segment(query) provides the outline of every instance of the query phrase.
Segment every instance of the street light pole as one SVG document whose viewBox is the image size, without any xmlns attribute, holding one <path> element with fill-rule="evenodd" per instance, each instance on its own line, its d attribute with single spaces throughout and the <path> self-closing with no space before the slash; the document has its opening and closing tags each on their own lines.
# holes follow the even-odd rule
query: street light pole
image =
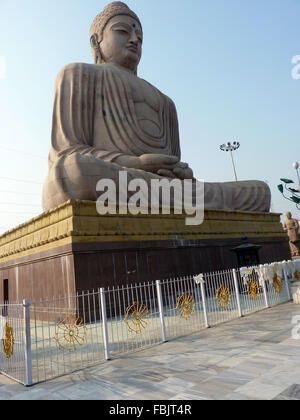
<svg viewBox="0 0 300 420">
<path fill-rule="evenodd" d="M 239 149 L 240 145 L 240 143 L 236 142 L 235 141 L 232 145 L 229 141 L 229 143 L 221 145 L 220 147 L 221 151 L 231 152 L 230 153 L 234 172 L 236 183 L 238 180 L 235 164 L 233 156 L 233 151 L 235 151 Z"/>
<path fill-rule="evenodd" d="M 293 166 L 297 173 L 298 179 L 298 184 L 300 188 L 300 181 L 299 168 L 299 164 L 300 163 L 297 162 L 293 163 Z"/>
<path fill-rule="evenodd" d="M 233 156 L 232 150 L 230 150 L 231 160 L 232 160 L 233 168 L 235 176 L 236 181 L 238 181 L 236 170 L 234 161 Z"/>
</svg>

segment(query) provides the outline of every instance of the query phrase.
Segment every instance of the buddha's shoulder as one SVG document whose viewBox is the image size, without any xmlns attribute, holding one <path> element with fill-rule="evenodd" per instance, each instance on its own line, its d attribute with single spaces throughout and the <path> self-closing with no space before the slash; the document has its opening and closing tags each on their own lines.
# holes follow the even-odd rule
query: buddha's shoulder
<svg viewBox="0 0 300 420">
<path fill-rule="evenodd" d="M 67 74 L 88 74 L 86 73 L 94 74 L 103 71 L 103 65 L 96 64 L 80 63 L 72 63 L 65 66 L 59 71 L 58 76 L 59 77 L 60 77 Z"/>
</svg>

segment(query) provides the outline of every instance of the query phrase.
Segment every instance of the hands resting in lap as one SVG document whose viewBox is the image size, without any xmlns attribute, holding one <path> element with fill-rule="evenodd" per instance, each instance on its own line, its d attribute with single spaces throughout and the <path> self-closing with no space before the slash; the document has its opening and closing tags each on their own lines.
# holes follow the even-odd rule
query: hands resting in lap
<svg viewBox="0 0 300 420">
<path fill-rule="evenodd" d="M 160 176 L 169 178 L 185 180 L 186 179 L 193 179 L 193 171 L 189 167 L 187 163 L 179 162 L 178 157 L 174 156 L 170 156 L 158 154 L 145 154 L 139 157 L 131 156 L 121 156 L 114 161 L 123 167 L 139 169 L 143 170 L 147 172 L 154 173 Z"/>
</svg>

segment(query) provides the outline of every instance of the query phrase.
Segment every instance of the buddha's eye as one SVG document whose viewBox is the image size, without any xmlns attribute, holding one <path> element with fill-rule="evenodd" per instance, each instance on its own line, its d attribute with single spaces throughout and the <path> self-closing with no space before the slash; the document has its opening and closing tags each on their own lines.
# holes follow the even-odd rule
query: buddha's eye
<svg viewBox="0 0 300 420">
<path fill-rule="evenodd" d="M 118 32 L 124 34 L 128 34 L 128 31 L 126 29 L 120 28 L 115 30 Z"/>
</svg>

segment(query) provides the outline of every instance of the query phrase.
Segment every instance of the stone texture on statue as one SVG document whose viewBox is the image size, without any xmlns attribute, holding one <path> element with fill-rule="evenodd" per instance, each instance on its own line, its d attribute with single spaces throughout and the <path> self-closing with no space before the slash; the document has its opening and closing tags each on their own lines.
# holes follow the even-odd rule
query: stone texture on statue
<svg viewBox="0 0 300 420">
<path fill-rule="evenodd" d="M 286 214 L 286 219 L 284 223 L 284 229 L 287 233 L 289 237 L 289 240 L 292 258 L 300 258 L 300 244 L 299 227 L 299 223 L 297 219 L 292 218 L 292 214 L 288 211 Z"/>
<path fill-rule="evenodd" d="M 149 186 L 152 179 L 172 178 L 193 179 L 193 172 L 186 163 L 181 162 L 181 152 L 176 108 L 173 101 L 149 83 L 137 76 L 137 69 L 141 58 L 143 33 L 139 19 L 124 3 L 114 2 L 107 6 L 101 14 L 97 16 L 91 27 L 90 38 L 95 64 L 72 64 L 65 67 L 58 74 L 55 85 L 54 105 L 52 129 L 52 144 L 49 159 L 49 173 L 44 185 L 43 204 L 45 212 L 69 200 L 87 200 L 96 201 L 98 197 L 96 186 L 100 179 L 113 179 L 118 187 L 119 172 L 126 170 L 128 174 L 128 182 L 136 178 L 145 180 Z M 270 207 L 270 189 L 265 183 L 258 181 L 245 181 L 225 183 L 205 183 L 205 207 L 211 209 L 239 210 L 268 212 Z"/>
</svg>

